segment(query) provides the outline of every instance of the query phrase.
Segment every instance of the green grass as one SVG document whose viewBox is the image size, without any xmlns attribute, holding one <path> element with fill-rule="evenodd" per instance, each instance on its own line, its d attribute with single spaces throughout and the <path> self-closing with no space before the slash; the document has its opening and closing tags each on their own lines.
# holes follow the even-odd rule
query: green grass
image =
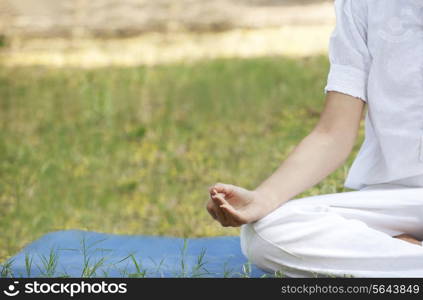
<svg viewBox="0 0 423 300">
<path fill-rule="evenodd" d="M 273 172 L 295 145 L 306 135 L 316 122 L 324 101 L 323 89 L 328 71 L 328 63 L 325 57 L 320 56 L 300 60 L 278 57 L 250 59 L 221 59 L 189 64 L 177 64 L 153 67 L 109 68 L 93 70 L 29 68 L 0 69 L 0 261 L 4 261 L 28 243 L 50 231 L 65 229 L 82 229 L 113 233 L 166 235 L 188 237 L 238 234 L 238 228 L 222 228 L 208 216 L 205 207 L 208 186 L 218 181 L 235 184 L 252 189 Z M 303 196 L 344 191 L 343 182 L 347 169 L 345 165 L 320 184 L 301 195 Z"/>
<path fill-rule="evenodd" d="M 7 43 L 6 41 L 6 37 L 5 36 L 0 34 L 0 48 L 6 47 Z"/>
</svg>

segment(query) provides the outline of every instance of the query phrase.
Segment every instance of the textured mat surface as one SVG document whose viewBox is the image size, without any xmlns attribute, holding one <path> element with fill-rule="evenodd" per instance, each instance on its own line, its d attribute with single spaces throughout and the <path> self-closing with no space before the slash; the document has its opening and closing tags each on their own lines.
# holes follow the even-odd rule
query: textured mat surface
<svg viewBox="0 0 423 300">
<path fill-rule="evenodd" d="M 267 274 L 248 262 L 241 252 L 239 237 L 235 236 L 229 236 L 202 238 L 190 238 L 186 239 L 171 237 L 135 235 L 120 235 L 74 230 L 67 230 L 49 233 L 30 244 L 11 259 L 11 268 L 12 276 L 19 277 L 58 276 L 80 277 L 84 276 L 97 277 L 240 277 L 244 276 L 253 277 L 258 277 Z"/>
</svg>

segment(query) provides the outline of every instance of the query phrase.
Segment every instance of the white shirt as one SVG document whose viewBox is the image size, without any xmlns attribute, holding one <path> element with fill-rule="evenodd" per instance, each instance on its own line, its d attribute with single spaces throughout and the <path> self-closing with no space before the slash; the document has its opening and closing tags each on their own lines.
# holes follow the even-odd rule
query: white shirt
<svg viewBox="0 0 423 300">
<path fill-rule="evenodd" d="M 367 103 L 368 109 L 365 118 L 365 139 L 344 183 L 347 188 L 360 189 L 372 184 L 389 183 L 397 183 L 412 186 L 423 186 L 423 0 L 335 0 L 336 25 L 329 42 L 329 51 L 330 69 L 324 91 L 338 91 L 358 98 Z"/>
</svg>

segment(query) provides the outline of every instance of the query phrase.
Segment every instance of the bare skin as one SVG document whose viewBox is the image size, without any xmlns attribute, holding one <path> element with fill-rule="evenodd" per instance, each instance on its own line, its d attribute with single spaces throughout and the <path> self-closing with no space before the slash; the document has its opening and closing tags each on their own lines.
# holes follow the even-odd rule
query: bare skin
<svg viewBox="0 0 423 300">
<path fill-rule="evenodd" d="M 394 238 L 400 239 L 407 242 L 421 246 L 422 246 L 422 241 L 420 241 L 414 237 L 410 235 L 406 234 L 400 234 L 402 235 L 394 236 Z"/>
<path fill-rule="evenodd" d="M 326 94 L 325 106 L 315 127 L 294 149 L 276 171 L 252 191 L 232 184 L 217 183 L 209 187 L 209 199 L 206 207 L 210 215 L 224 227 L 236 227 L 259 220 L 297 195 L 317 184 L 343 164 L 348 157 L 356 141 L 361 120 L 366 103 L 346 94 L 331 91 Z M 411 236 L 405 234 L 394 237 L 411 243 L 418 244 L 418 240 Z"/>
</svg>

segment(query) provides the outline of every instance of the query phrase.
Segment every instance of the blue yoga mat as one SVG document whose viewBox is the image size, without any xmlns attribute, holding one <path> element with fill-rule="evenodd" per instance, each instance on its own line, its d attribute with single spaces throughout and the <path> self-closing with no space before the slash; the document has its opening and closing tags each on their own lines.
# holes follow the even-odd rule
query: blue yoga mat
<svg viewBox="0 0 423 300">
<path fill-rule="evenodd" d="M 244 277 L 259 277 L 268 274 L 248 262 L 241 252 L 239 237 L 235 236 L 227 236 L 203 238 L 190 238 L 186 239 L 173 237 L 107 234 L 77 230 L 67 230 L 49 233 L 30 244 L 9 260 L 10 264 L 11 276 L 18 277 L 56 277 L 60 276 L 77 277 L 87 276 L 92 277 Z"/>
</svg>

